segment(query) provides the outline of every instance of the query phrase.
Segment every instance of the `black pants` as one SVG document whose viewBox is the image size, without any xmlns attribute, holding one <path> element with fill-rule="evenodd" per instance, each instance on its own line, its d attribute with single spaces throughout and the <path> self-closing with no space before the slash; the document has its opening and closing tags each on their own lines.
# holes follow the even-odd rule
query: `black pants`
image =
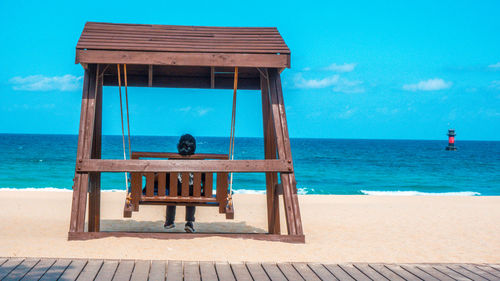
<svg viewBox="0 0 500 281">
<path fill-rule="evenodd" d="M 169 225 L 173 223 L 174 223 L 175 219 L 176 211 L 176 206 L 167 206 L 166 213 L 166 224 Z M 195 206 L 186 206 L 186 213 L 185 220 L 187 221 L 194 222 L 195 220 Z"/>
</svg>

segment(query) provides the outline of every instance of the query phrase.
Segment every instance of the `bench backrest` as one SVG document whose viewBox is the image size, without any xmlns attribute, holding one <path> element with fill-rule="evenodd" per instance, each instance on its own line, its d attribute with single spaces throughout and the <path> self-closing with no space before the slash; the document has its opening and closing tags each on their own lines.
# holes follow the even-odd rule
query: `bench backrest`
<svg viewBox="0 0 500 281">
<path fill-rule="evenodd" d="M 228 173 L 216 173 L 216 182 L 214 187 L 214 173 L 209 172 L 205 173 L 198 172 L 194 173 L 184 172 L 185 173 L 171 172 L 147 172 L 143 173 L 134 171 L 131 175 L 131 190 L 132 204 L 139 204 L 140 202 L 175 203 L 202 203 L 221 202 L 226 200 L 228 183 L 227 181 Z M 183 156 L 176 153 L 144 152 L 132 152 L 132 159 L 151 158 L 176 159 L 195 159 L 199 160 L 214 159 L 228 160 L 228 155 L 218 154 L 196 154 L 188 156 Z M 146 179 L 145 194 L 143 194 L 143 176 Z M 214 189 L 216 190 L 216 198 L 212 198 Z M 190 174 L 192 174 L 192 185 L 190 188 Z M 179 184 L 179 174 L 181 179 L 181 184 Z M 155 191 L 155 184 L 157 189 Z"/>
</svg>

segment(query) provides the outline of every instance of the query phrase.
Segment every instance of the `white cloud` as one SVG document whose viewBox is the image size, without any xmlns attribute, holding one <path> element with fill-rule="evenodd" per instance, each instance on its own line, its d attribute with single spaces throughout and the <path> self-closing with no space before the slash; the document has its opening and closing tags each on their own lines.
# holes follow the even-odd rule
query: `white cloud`
<svg viewBox="0 0 500 281">
<path fill-rule="evenodd" d="M 196 107 L 194 108 L 190 106 L 188 106 L 186 107 L 178 108 L 177 110 L 178 112 L 187 113 L 191 113 L 200 117 L 205 115 L 209 112 L 213 111 L 213 108 L 208 108 Z"/>
<path fill-rule="evenodd" d="M 325 88 L 333 85 L 338 82 L 339 78 L 339 75 L 335 75 L 331 76 L 321 79 L 305 79 L 299 72 L 294 78 L 295 87 L 298 88 L 304 88 L 308 89 L 313 88 Z"/>
<path fill-rule="evenodd" d="M 452 86 L 452 82 L 448 82 L 443 80 L 444 79 L 437 78 L 433 78 L 435 79 L 431 79 L 424 81 L 420 81 L 419 83 L 415 84 L 407 84 L 403 85 L 403 89 L 409 91 L 434 91 L 438 90 L 447 89 L 451 87 Z"/>
<path fill-rule="evenodd" d="M 489 65 L 490 68 L 499 69 L 500 69 L 500 62 L 497 62 L 499 63 Z"/>
<path fill-rule="evenodd" d="M 338 72 L 349 72 L 353 71 L 357 64 L 355 63 L 345 63 L 341 65 L 339 65 L 335 63 L 334 63 L 329 66 L 324 68 L 326 70 Z"/>
<path fill-rule="evenodd" d="M 13 84 L 13 89 L 23 91 L 51 91 L 55 90 L 58 91 L 73 91 L 81 88 L 81 85 L 83 77 L 81 76 L 77 77 L 69 74 L 65 74 L 67 75 L 49 77 L 42 75 L 33 75 L 25 77 L 14 77 L 10 79 L 10 83 Z"/>
<path fill-rule="evenodd" d="M 491 82 L 491 86 L 490 87 L 497 90 L 500 90 L 500 80 L 496 80 Z"/>
<path fill-rule="evenodd" d="M 341 78 L 338 83 L 337 82 L 333 88 L 334 93 L 335 92 L 350 93 L 364 93 L 365 91 L 364 87 L 360 86 L 363 82 L 362 81 L 354 80 L 354 81 Z"/>
<path fill-rule="evenodd" d="M 343 111 L 338 113 L 337 116 L 337 118 L 342 119 L 348 119 L 354 115 L 358 110 L 357 108 L 351 108 L 348 106 L 346 106 Z"/>
</svg>

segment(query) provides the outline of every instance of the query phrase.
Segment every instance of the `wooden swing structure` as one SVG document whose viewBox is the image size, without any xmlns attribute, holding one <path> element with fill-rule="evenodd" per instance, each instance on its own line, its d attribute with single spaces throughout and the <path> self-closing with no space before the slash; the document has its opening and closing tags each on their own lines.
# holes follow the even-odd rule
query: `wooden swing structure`
<svg viewBox="0 0 500 281">
<path fill-rule="evenodd" d="M 302 227 L 282 90 L 280 74 L 284 69 L 290 67 L 290 51 L 276 28 L 179 26 L 161 25 L 119 24 L 87 22 L 76 47 L 76 62 L 85 68 L 80 124 L 69 233 L 68 240 L 81 240 L 108 237 L 130 237 L 176 239 L 215 236 L 304 243 L 305 239 Z M 131 152 L 129 125 L 129 160 L 125 151 L 125 137 L 123 133 L 124 160 L 101 160 L 102 116 L 102 86 L 119 86 L 121 100 L 121 85 L 125 85 L 128 123 L 128 103 L 127 86 L 138 87 L 192 88 L 211 89 L 234 89 L 230 145 L 230 154 L 196 154 L 188 156 L 164 152 Z M 233 215 L 231 192 L 228 188 L 232 182 L 232 173 L 265 173 L 267 205 L 268 233 L 197 233 L 100 231 L 100 176 L 102 172 L 130 173 L 130 191 L 125 202 L 124 217 L 130 217 L 133 211 L 138 211 L 141 204 L 208 206 L 215 206 L 230 219 Z M 234 150 L 234 114 L 236 93 L 237 89 L 261 90 L 265 156 L 264 160 L 233 160 Z M 287 234 L 282 234 L 280 229 L 279 194 L 283 197 Z M 146 178 L 145 194 L 142 191 L 142 177 Z M 84 229 L 88 204 L 88 228 Z M 177 177 L 183 179 L 178 191 Z M 190 175 L 193 179 L 191 193 L 189 181 Z M 155 182 L 159 190 L 154 191 Z M 124 74 L 119 74 L 122 66 Z"/>
</svg>

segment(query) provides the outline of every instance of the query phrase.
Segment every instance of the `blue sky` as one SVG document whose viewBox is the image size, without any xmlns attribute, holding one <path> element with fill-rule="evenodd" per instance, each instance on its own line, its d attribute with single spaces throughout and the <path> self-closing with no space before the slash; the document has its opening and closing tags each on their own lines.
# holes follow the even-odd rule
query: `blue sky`
<svg viewBox="0 0 500 281">
<path fill-rule="evenodd" d="M 429 139 L 445 139 L 446 128 L 453 127 L 457 130 L 457 140 L 500 140 L 500 1 L 253 1 L 249 2 L 231 1 L 84 1 L 0 1 L 0 100 L 0 133 L 53 133 L 76 134 L 78 129 L 83 68 L 74 64 L 75 46 L 86 21 L 127 23 L 228 26 L 277 26 L 292 52 L 292 68 L 284 71 L 282 75 L 290 135 L 297 137 Z M 178 135 L 185 132 L 208 136 L 229 136 L 232 91 L 156 89 L 130 88 L 131 132 L 137 135 Z M 259 93 L 255 91 L 239 91 L 237 114 L 237 136 L 262 136 L 262 127 Z M 120 134 L 119 107 L 117 88 L 104 88 L 104 134 Z"/>
</svg>

